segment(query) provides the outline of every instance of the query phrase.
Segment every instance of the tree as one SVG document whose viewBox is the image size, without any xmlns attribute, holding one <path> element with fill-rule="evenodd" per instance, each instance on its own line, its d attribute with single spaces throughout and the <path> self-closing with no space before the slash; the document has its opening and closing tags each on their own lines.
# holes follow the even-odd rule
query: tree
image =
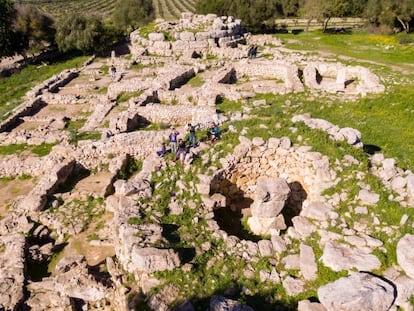
<svg viewBox="0 0 414 311">
<path fill-rule="evenodd" d="M 129 32 L 135 29 L 148 23 L 154 19 L 154 9 L 151 0 L 118 0 L 112 14 L 112 21 L 115 26 L 125 32 Z"/>
<path fill-rule="evenodd" d="M 89 17 L 79 14 L 73 14 L 64 19 L 57 27 L 55 39 L 60 51 L 64 52 L 72 50 L 76 50 L 87 53 L 101 52 L 105 47 L 105 42 L 101 39 L 105 37 L 105 30 L 100 20 L 95 17 Z"/>
<path fill-rule="evenodd" d="M 333 17 L 341 17 L 350 16 L 351 8 L 351 2 L 348 0 L 328 0 L 323 2 L 322 7 L 322 12 L 324 19 L 325 17 L 323 31 L 325 32 L 327 28 L 329 20 Z"/>
<path fill-rule="evenodd" d="M 224 0 L 212 0 L 208 1 L 204 0 L 201 0 L 196 2 L 196 11 L 200 14 L 204 14 L 213 13 L 219 15 L 229 15 L 229 10 L 231 2 L 232 1 Z"/>
<path fill-rule="evenodd" d="M 21 5 L 17 4 L 15 7 L 16 13 L 13 23 L 13 27 L 16 32 L 20 33 L 25 40 L 27 40 L 27 48 L 33 52 L 36 52 L 53 43 L 54 41 L 55 30 L 53 27 L 53 19 L 46 15 L 40 12 L 36 7 L 27 5 Z"/>
<path fill-rule="evenodd" d="M 307 19 L 307 25 L 305 31 L 309 31 L 309 26 L 312 20 L 316 19 L 317 20 L 322 20 L 324 16 L 324 13 L 321 5 L 319 0 L 305 0 L 302 6 L 299 11 L 301 16 Z"/>
<path fill-rule="evenodd" d="M 297 16 L 299 8 L 300 8 L 300 0 L 280 0 L 281 9 L 281 13 L 283 17 Z"/>
<path fill-rule="evenodd" d="M 12 22 L 14 14 L 13 6 L 9 0 L 0 0 L 0 58 L 6 56 L 10 56 L 14 54 L 13 47 L 13 42 L 12 44 L 13 39 Z"/>
<path fill-rule="evenodd" d="M 394 1 L 394 10 L 397 21 L 401 24 L 403 30 L 408 33 L 410 30 L 410 22 L 412 22 L 414 18 L 414 0 L 403 0 L 399 1 Z"/>
</svg>

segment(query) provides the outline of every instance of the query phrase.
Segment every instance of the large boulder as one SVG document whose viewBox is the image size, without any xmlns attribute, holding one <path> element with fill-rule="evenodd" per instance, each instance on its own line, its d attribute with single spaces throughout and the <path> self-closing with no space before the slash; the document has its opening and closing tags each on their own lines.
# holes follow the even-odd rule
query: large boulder
<svg viewBox="0 0 414 311">
<path fill-rule="evenodd" d="M 158 271 L 171 270 L 179 266 L 181 262 L 180 261 L 179 256 L 174 250 L 170 249 L 159 249 L 151 247 L 143 248 L 134 247 L 131 253 L 131 265 L 134 269 L 138 271 L 153 272 Z"/>
<path fill-rule="evenodd" d="M 260 177 L 257 181 L 256 191 L 254 197 L 254 201 L 251 207 L 251 212 L 252 216 L 248 220 L 248 224 L 253 233 L 260 235 L 263 234 L 278 234 L 280 230 L 286 229 L 286 226 L 283 215 L 280 214 L 288 199 L 291 191 L 285 179 L 279 178 Z"/>
<path fill-rule="evenodd" d="M 321 259 L 324 265 L 330 268 L 335 271 L 347 270 L 351 270 L 355 268 L 361 271 L 369 271 L 374 270 L 380 268 L 381 263 L 377 257 L 371 254 L 367 253 L 363 250 L 356 248 L 352 248 L 346 245 L 335 243 L 331 241 L 326 243 L 323 254 Z"/>
<path fill-rule="evenodd" d="M 251 207 L 251 212 L 254 217 L 263 218 L 269 218 L 278 216 L 282 210 L 288 198 L 290 193 L 290 189 L 288 184 L 285 179 L 279 178 L 267 178 L 263 177 L 258 179 L 255 194 L 254 201 Z"/>
<path fill-rule="evenodd" d="M 323 286 L 318 289 L 318 297 L 323 306 L 329 311 L 352 311 L 359 310 L 384 311 L 389 310 L 395 298 L 395 288 L 389 283 L 378 277 L 365 273 L 356 273 L 347 277 L 343 277 L 336 281 Z"/>
</svg>

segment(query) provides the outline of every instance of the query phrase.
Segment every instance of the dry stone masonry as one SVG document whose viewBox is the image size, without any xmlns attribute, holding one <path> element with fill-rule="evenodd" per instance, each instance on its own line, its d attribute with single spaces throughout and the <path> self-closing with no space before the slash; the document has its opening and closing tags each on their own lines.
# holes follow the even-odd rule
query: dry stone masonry
<svg viewBox="0 0 414 311">
<path fill-rule="evenodd" d="M 0 146 L 20 144 L 28 147 L 18 154 L 1 156 L 0 176 L 14 181 L 31 177 L 31 184 L 0 211 L 0 310 L 19 310 L 27 307 L 36 310 L 130 310 L 137 301 L 145 301 L 152 310 L 167 310 L 178 303 L 176 310 L 194 310 L 190 296 L 181 301 L 179 284 L 164 284 L 155 272 L 174 270 L 188 274 L 198 264 L 186 257 L 207 256 L 206 269 L 219 268 L 225 274 L 231 266 L 221 265 L 228 257 L 246 263 L 242 271 L 233 270 L 234 278 L 265 286 L 282 286 L 286 294 L 293 297 L 307 292 L 307 286 L 318 280 L 321 266 L 332 273 L 346 271 L 348 275 L 317 288 L 318 302 L 300 301 L 297 310 L 394 310 L 398 307 L 413 311 L 409 301 L 414 294 L 414 261 L 411 250 L 413 234 L 399 234 L 399 227 L 382 225 L 381 215 L 375 208 L 383 197 L 361 181 L 367 172 L 357 171 L 361 163 L 350 155 L 333 160 L 305 144 L 292 143 L 290 136 L 247 139 L 248 128 L 239 130 L 232 124 L 224 134 L 238 135 L 237 145 L 198 143 L 180 164 L 173 162 L 170 155 L 159 157 L 155 155 L 162 142 L 167 142 L 171 127 L 176 127 L 183 139 L 186 134 L 185 124 L 191 123 L 203 132 L 212 121 L 220 125 L 230 120 L 254 119 L 249 110 L 268 106 L 266 100 L 251 100 L 257 94 L 283 94 L 309 92 L 323 97 L 325 93 L 350 100 L 385 91 L 380 79 L 366 68 L 347 66 L 312 55 L 286 50 L 275 36 L 254 36 L 244 33 L 241 21 L 232 17 L 184 13 L 177 22 L 160 21 L 146 37 L 140 29 L 131 33 L 131 58 L 113 56 L 105 61 L 92 58 L 79 69 L 66 70 L 29 91 L 22 102 L 0 126 Z M 393 193 L 388 199 L 406 207 L 414 205 L 414 176 L 411 171 L 398 168 L 396 161 L 377 154 L 370 157 L 370 171 Z M 327 121 L 304 114 L 292 117 L 292 123 L 302 122 L 310 129 L 324 130 L 331 139 L 363 148 L 361 133 L 354 128 L 341 128 Z M 228 297 L 251 296 L 253 287 L 225 288 L 225 296 L 209 296 L 209 310 L 254 310 Z M 216 215 L 222 210 L 245 215 L 253 240 L 226 231 Z M 194 213 L 189 225 L 176 226 L 174 232 L 186 246 L 184 250 L 168 240 L 168 227 L 164 220 L 184 216 L 189 212 Z M 398 262 L 381 276 L 373 275 L 384 268 L 379 254 L 388 254 L 384 242 L 395 245 Z M 223 99 L 241 101 L 244 110 L 222 115 L 217 106 Z M 359 193 L 328 192 L 348 178 L 357 180 Z M 30 266 L 49 263 L 53 273 L 36 278 Z M 49 154 L 40 157 L 27 149 L 47 144 L 54 145 Z M 112 63 L 117 67 L 117 76 L 112 80 L 101 68 Z M 247 59 L 247 51 L 251 44 L 260 45 L 258 58 Z M 405 214 L 399 225 L 412 225 L 412 220 Z M 391 241 L 375 239 L 375 232 L 384 233 Z M 344 168 L 355 168 L 349 176 L 341 176 Z M 168 193 L 167 202 L 156 192 L 161 189 Z M 371 217 L 372 223 L 361 222 L 357 216 Z M 197 234 L 197 243 L 189 238 L 189 234 Z M 139 173 L 132 172 L 133 166 L 140 166 Z M 193 163 L 204 168 L 196 172 Z M 57 263 L 50 261 L 55 256 L 59 256 Z"/>
</svg>

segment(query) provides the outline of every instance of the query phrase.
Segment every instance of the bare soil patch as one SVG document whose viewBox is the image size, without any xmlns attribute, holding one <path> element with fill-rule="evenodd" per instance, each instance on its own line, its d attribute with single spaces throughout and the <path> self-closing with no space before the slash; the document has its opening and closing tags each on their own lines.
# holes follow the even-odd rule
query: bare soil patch
<svg viewBox="0 0 414 311">
<path fill-rule="evenodd" d="M 7 206 L 14 202 L 18 197 L 26 195 L 31 191 L 35 184 L 35 180 L 33 179 L 21 180 L 16 178 L 12 180 L 0 180 L 0 217 L 5 217 L 8 213 Z"/>
</svg>

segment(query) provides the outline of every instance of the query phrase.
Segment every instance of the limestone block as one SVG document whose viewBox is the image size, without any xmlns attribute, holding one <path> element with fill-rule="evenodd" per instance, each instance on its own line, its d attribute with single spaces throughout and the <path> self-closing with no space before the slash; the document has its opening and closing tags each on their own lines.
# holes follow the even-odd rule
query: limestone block
<svg viewBox="0 0 414 311">
<path fill-rule="evenodd" d="M 321 304 L 316 302 L 312 302 L 308 300 L 303 300 L 298 302 L 298 311 L 326 311 L 326 308 Z"/>
<path fill-rule="evenodd" d="M 284 288 L 285 288 L 287 295 L 291 296 L 295 296 L 303 292 L 304 290 L 304 286 L 305 284 L 303 280 L 292 278 L 294 277 L 289 276 L 283 280 L 282 283 Z"/>
<path fill-rule="evenodd" d="M 305 244 L 301 243 L 300 246 L 300 256 L 299 260 L 300 265 L 300 269 L 304 278 L 307 280 L 313 280 L 316 278 L 317 274 L 317 266 L 313 249 L 309 246 Z"/>
<path fill-rule="evenodd" d="M 313 201 L 303 208 L 300 214 L 302 216 L 321 221 L 330 219 L 333 211 L 333 209 L 331 205 L 327 203 L 318 201 Z"/>
<path fill-rule="evenodd" d="M 325 245 L 323 254 L 321 260 L 325 265 L 335 271 L 348 270 L 355 268 L 361 271 L 371 271 L 377 269 L 381 266 L 381 263 L 377 257 L 364 251 L 357 248 L 352 248 L 346 245 L 333 242 L 329 241 Z"/>
<path fill-rule="evenodd" d="M 195 35 L 197 41 L 207 41 L 210 37 L 210 33 L 205 31 L 201 32 L 197 32 Z"/>
<path fill-rule="evenodd" d="M 257 183 L 256 190 L 254 197 L 254 201 L 251 207 L 252 215 L 259 218 L 269 218 L 278 216 L 280 212 L 281 212 L 290 193 L 290 189 L 285 179 L 279 178 L 269 178 L 263 177 L 258 179 Z"/>
<path fill-rule="evenodd" d="M 272 242 L 268 240 L 262 240 L 258 241 L 258 246 L 260 254 L 264 257 L 268 257 L 272 256 L 273 251 Z"/>
<path fill-rule="evenodd" d="M 165 39 L 165 37 L 164 33 L 160 32 L 156 32 L 158 33 L 149 33 L 148 35 L 148 39 L 152 41 L 164 41 Z"/>
<path fill-rule="evenodd" d="M 372 205 L 376 204 L 379 200 L 380 198 L 379 194 L 374 193 L 370 191 L 363 189 L 359 191 L 358 198 L 363 204 L 368 205 Z"/>
<path fill-rule="evenodd" d="M 281 253 L 287 250 L 286 243 L 283 239 L 283 238 L 278 235 L 272 235 L 271 237 L 271 241 L 273 248 L 277 253 Z"/>
<path fill-rule="evenodd" d="M 343 311 L 366 310 L 384 311 L 389 310 L 394 300 L 394 294 L 395 290 L 393 285 L 382 279 L 366 273 L 356 273 L 347 277 L 343 277 L 336 281 L 323 286 L 318 289 L 318 297 L 323 306 L 329 311 Z"/>
<path fill-rule="evenodd" d="M 133 247 L 131 254 L 131 261 L 130 268 L 134 271 L 140 271 L 151 272 L 168 270 L 172 270 L 180 265 L 180 260 L 178 254 L 174 250 L 170 249 L 159 249 L 151 247 L 143 248 L 137 247 Z"/>
<path fill-rule="evenodd" d="M 210 311 L 225 311 L 229 310 L 248 311 L 254 311 L 254 309 L 246 305 L 242 305 L 242 304 L 235 300 L 233 300 L 220 296 L 213 296 L 210 301 Z"/>
<path fill-rule="evenodd" d="M 296 216 L 292 218 L 292 222 L 295 229 L 301 236 L 305 238 L 311 235 L 312 233 L 316 231 L 316 227 L 306 218 L 302 216 Z"/>
<path fill-rule="evenodd" d="M 273 234 L 279 234 L 281 230 L 285 230 L 286 226 L 283 215 L 278 215 L 277 217 L 269 218 L 248 217 L 248 224 L 250 228 L 253 233 L 258 235 Z"/>
<path fill-rule="evenodd" d="M 184 32 L 181 32 L 179 36 L 180 40 L 185 41 L 195 41 L 195 36 L 193 32 L 186 31 L 182 31 Z"/>
</svg>

